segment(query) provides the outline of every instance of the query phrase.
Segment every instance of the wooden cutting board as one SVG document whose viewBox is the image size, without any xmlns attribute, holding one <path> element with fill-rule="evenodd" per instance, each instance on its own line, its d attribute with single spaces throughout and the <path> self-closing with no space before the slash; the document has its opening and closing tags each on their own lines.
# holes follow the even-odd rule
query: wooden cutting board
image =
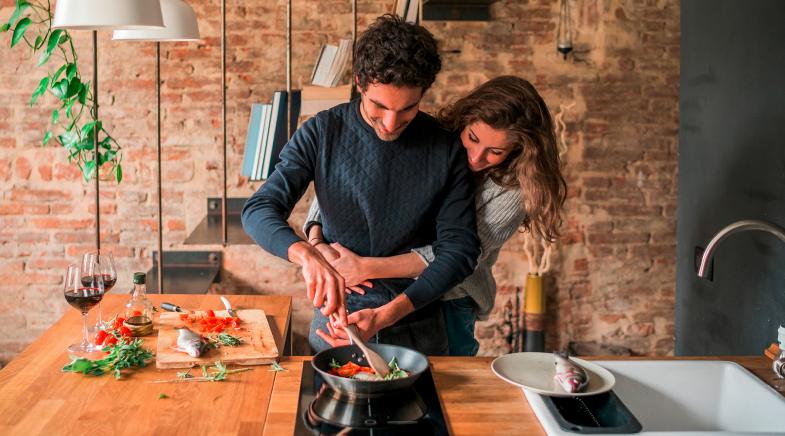
<svg viewBox="0 0 785 436">
<path fill-rule="evenodd" d="M 241 330 L 230 329 L 225 332 L 242 339 L 243 344 L 235 347 L 222 346 L 217 349 L 209 349 L 197 358 L 192 357 L 185 353 L 174 350 L 179 333 L 176 327 L 186 325 L 180 318 L 180 313 L 164 312 L 159 315 L 156 367 L 161 369 L 180 368 L 188 368 L 201 365 L 211 365 L 219 360 L 227 364 L 246 365 L 252 365 L 271 364 L 277 360 L 279 353 L 264 311 L 257 309 L 236 310 L 238 316 L 241 320 Z M 228 317 L 227 311 L 214 311 L 217 317 Z M 198 333 L 197 327 L 193 325 L 192 330 Z"/>
</svg>

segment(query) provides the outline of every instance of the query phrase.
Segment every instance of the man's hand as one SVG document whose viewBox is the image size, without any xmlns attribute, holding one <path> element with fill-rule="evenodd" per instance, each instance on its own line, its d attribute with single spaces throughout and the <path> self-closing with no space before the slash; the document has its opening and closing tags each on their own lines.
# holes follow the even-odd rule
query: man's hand
<svg viewBox="0 0 785 436">
<path fill-rule="evenodd" d="M 304 241 L 300 241 L 291 245 L 288 251 L 289 260 L 302 266 L 302 274 L 306 284 L 307 295 L 315 307 L 319 308 L 325 317 L 335 312 L 344 325 L 347 321 L 344 299 L 345 280 L 330 264 L 318 250 Z"/>
</svg>

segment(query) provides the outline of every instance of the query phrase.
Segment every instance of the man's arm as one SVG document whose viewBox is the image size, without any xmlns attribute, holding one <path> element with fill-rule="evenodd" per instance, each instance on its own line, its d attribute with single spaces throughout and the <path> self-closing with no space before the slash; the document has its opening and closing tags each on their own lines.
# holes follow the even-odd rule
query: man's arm
<svg viewBox="0 0 785 436">
<path fill-rule="evenodd" d="M 302 196 L 312 179 L 315 171 L 319 133 L 317 118 L 312 118 L 296 131 L 293 137 L 282 149 L 276 169 L 262 186 L 244 205 L 242 213 L 243 228 L 249 236 L 268 252 L 302 266 L 302 273 L 307 286 L 308 296 L 315 306 L 320 308 L 326 302 L 322 312 L 326 316 L 337 311 L 341 320 L 345 322 L 346 318 L 343 296 L 344 283 L 342 277 L 329 264 L 318 251 L 301 239 L 288 224 L 287 220 L 296 203 Z"/>
</svg>

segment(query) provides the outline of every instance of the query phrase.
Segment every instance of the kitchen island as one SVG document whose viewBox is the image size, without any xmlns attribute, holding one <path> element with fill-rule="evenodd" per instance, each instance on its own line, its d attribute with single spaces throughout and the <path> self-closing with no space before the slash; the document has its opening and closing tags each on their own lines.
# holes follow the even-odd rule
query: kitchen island
<svg viewBox="0 0 785 436">
<path fill-rule="evenodd" d="M 253 366 L 253 370 L 230 375 L 228 380 L 220 382 L 187 382 L 154 384 L 149 381 L 176 378 L 177 370 L 157 370 L 153 361 L 144 369 L 124 371 L 123 379 L 115 380 L 110 373 L 98 378 L 60 371 L 69 360 L 65 347 L 80 337 L 81 318 L 78 312 L 69 309 L 64 316 L 0 372 L 0 434 L 100 434 L 123 435 L 156 434 L 262 434 L 272 436 L 293 434 L 296 423 L 301 374 L 310 357 L 284 357 L 280 360 L 283 371 L 273 372 L 270 366 Z M 450 431 L 453 435 L 498 434 L 545 434 L 520 389 L 498 379 L 490 370 L 491 357 L 429 357 L 438 396 Z M 229 295 L 235 309 L 265 309 L 279 351 L 283 351 L 291 313 L 291 298 L 282 296 L 251 296 Z M 150 295 L 156 306 L 165 301 L 192 309 L 222 309 L 218 295 L 170 295 Z M 713 357 L 738 362 L 769 384 L 776 383 L 764 357 Z M 128 298 L 123 295 L 107 295 L 102 303 L 105 316 L 116 314 Z M 145 347 L 156 350 L 156 337 L 145 337 Z"/>
</svg>

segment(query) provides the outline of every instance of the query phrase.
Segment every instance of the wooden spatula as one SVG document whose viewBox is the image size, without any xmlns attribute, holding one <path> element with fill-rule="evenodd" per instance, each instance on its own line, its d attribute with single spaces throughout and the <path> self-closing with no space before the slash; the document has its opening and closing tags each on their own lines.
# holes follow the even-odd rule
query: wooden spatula
<svg viewBox="0 0 785 436">
<path fill-rule="evenodd" d="M 355 325 L 351 324 L 344 329 L 349 337 L 351 342 L 360 348 L 366 358 L 370 367 L 382 378 L 386 377 L 390 371 L 388 364 L 379 354 L 367 346 L 360 337 Z M 332 320 L 336 319 L 335 315 L 331 315 Z"/>
</svg>

